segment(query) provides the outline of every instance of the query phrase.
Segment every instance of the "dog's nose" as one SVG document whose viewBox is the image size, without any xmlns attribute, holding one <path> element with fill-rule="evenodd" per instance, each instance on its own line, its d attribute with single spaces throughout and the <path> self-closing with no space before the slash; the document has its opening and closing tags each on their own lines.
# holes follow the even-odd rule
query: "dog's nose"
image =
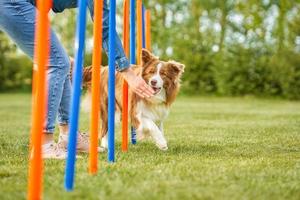
<svg viewBox="0 0 300 200">
<path fill-rule="evenodd" d="M 155 86 L 157 84 L 157 80 L 153 79 L 154 80 L 150 80 L 152 81 L 150 82 L 152 86 Z"/>
</svg>

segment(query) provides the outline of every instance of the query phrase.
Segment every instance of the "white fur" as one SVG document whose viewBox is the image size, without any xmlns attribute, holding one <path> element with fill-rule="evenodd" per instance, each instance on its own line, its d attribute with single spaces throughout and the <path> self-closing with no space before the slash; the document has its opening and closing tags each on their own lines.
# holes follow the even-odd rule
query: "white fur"
<svg viewBox="0 0 300 200">
<path fill-rule="evenodd" d="M 151 82 L 152 80 L 156 80 L 157 82 L 156 87 L 162 88 L 163 86 L 163 80 L 160 75 L 160 71 L 163 66 L 162 63 L 160 63 L 156 66 L 157 68 L 156 74 L 149 79 L 149 83 L 148 83 L 151 87 Z"/>
<path fill-rule="evenodd" d="M 168 149 L 167 142 L 164 136 L 163 127 L 163 123 L 164 119 L 168 116 L 169 110 L 169 109 L 164 103 L 166 100 L 166 92 L 164 88 L 162 88 L 160 92 L 154 96 L 149 99 L 153 104 L 149 105 L 150 104 L 146 104 L 142 101 L 137 103 L 137 118 L 139 119 L 140 123 L 140 124 L 137 130 L 137 137 L 138 139 L 142 139 L 150 135 L 153 139 L 158 147 L 162 150 L 166 150 Z M 160 67 L 158 70 L 158 75 L 159 73 Z"/>
</svg>

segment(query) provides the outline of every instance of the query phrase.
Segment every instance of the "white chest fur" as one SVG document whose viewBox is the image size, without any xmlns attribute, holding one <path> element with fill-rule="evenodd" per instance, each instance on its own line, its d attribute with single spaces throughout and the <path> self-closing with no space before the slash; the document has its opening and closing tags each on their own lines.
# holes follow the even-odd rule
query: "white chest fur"
<svg viewBox="0 0 300 200">
<path fill-rule="evenodd" d="M 146 103 L 142 101 L 137 104 L 137 118 L 139 119 L 140 123 L 140 124 L 137 130 L 137 136 L 138 140 L 145 138 L 149 135 L 152 137 L 158 147 L 162 150 L 166 150 L 168 149 L 166 140 L 163 133 L 163 122 L 164 120 L 167 116 L 169 112 L 169 108 L 165 105 L 164 101 L 160 101 L 160 102 L 156 100 L 153 96 L 155 103 L 151 104 L 146 104 Z"/>
<path fill-rule="evenodd" d="M 151 104 L 147 104 L 142 101 L 140 102 L 138 102 L 137 107 L 138 118 L 140 119 L 142 118 L 146 118 L 152 121 L 157 124 L 160 124 L 167 116 L 169 112 L 169 108 L 165 105 L 165 91 L 161 91 L 160 94 L 156 95 L 149 100 L 153 103 Z"/>
<path fill-rule="evenodd" d="M 147 106 L 144 102 L 140 102 L 139 104 L 138 102 L 137 108 L 138 118 L 147 118 L 156 123 L 157 124 L 161 123 L 167 116 L 169 112 L 169 109 L 163 104 L 158 104 L 150 105 L 150 107 L 147 103 Z"/>
</svg>

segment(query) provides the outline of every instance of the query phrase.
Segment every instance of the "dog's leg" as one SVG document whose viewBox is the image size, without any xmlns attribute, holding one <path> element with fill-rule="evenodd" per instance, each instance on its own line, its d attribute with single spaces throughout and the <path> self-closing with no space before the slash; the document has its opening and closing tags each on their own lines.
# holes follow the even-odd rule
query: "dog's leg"
<svg viewBox="0 0 300 200">
<path fill-rule="evenodd" d="M 168 149 L 167 142 L 163 134 L 163 133 L 157 125 L 152 121 L 146 118 L 142 118 L 141 121 L 142 121 L 141 124 L 142 127 L 139 127 L 139 130 L 142 130 L 144 132 L 149 132 L 151 136 L 154 140 L 156 144 L 157 147 L 162 150 L 166 150 Z"/>
<path fill-rule="evenodd" d="M 103 147 L 105 149 L 109 148 L 108 147 L 108 141 L 107 134 L 106 134 L 102 137 L 101 142 L 101 147 Z"/>
<path fill-rule="evenodd" d="M 108 124 L 107 119 L 108 121 L 107 114 L 107 98 L 103 101 L 101 101 L 100 108 L 100 119 L 101 123 L 100 124 L 101 128 L 100 131 L 101 147 L 103 147 L 105 149 L 109 148 L 108 147 L 107 130 L 108 132 Z"/>
</svg>

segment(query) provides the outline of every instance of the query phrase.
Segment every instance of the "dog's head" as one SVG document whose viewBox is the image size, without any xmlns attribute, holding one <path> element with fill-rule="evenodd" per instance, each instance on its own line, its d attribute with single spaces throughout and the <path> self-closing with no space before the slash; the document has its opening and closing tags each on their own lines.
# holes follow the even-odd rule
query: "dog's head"
<svg viewBox="0 0 300 200">
<path fill-rule="evenodd" d="M 185 66 L 184 65 L 174 61 L 169 61 L 167 62 L 159 60 L 159 58 L 155 56 L 145 49 L 142 49 L 142 68 L 143 66 L 142 77 L 146 82 L 154 91 L 156 96 L 162 94 L 160 93 L 165 93 L 166 97 L 166 104 L 170 104 L 174 101 L 179 89 L 180 85 L 180 80 L 182 75 L 184 71 Z"/>
</svg>

